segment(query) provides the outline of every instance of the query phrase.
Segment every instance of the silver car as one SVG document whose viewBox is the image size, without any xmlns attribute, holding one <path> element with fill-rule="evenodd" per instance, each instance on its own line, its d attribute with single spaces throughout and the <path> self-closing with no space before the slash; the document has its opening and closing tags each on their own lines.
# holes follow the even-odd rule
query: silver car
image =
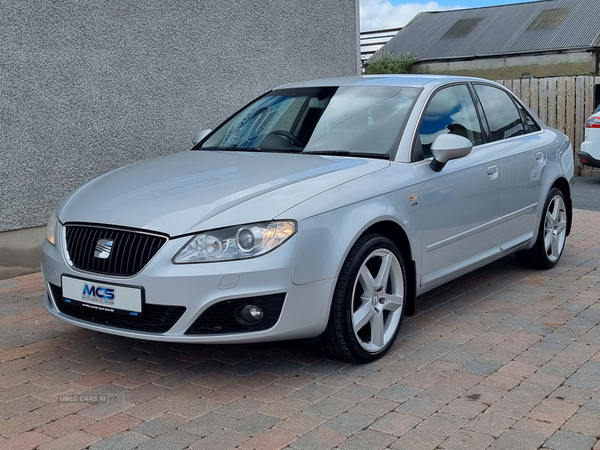
<svg viewBox="0 0 600 450">
<path fill-rule="evenodd" d="M 135 164 L 100 176 L 62 199 L 50 219 L 43 248 L 43 274 L 47 288 L 44 303 L 51 315 L 73 325 L 132 338 L 185 343 L 246 343 L 310 338 L 334 356 L 357 362 L 369 362 L 383 355 L 393 345 L 404 316 L 414 314 L 416 297 L 459 276 L 514 252 L 525 265 L 541 269 L 552 268 L 560 259 L 571 224 L 572 213 L 570 192 L 574 170 L 572 146 L 565 134 L 545 126 L 513 94 L 498 84 L 476 78 L 408 75 L 351 77 L 296 83 L 274 89 L 249 104 L 214 130 L 201 131 L 193 150 Z"/>
</svg>

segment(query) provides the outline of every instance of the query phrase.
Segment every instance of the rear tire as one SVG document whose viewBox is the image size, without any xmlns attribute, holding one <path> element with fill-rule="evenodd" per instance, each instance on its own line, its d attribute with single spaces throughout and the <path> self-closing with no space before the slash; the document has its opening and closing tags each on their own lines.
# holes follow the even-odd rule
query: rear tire
<svg viewBox="0 0 600 450">
<path fill-rule="evenodd" d="M 568 218 L 566 204 L 564 195 L 560 189 L 556 188 L 552 188 L 548 194 L 541 219 L 538 232 L 538 236 L 534 245 L 531 249 L 520 251 L 515 254 L 519 262 L 526 267 L 537 269 L 549 269 L 555 266 L 558 262 L 563 252 L 566 240 Z"/>
<path fill-rule="evenodd" d="M 359 239 L 353 247 L 342 267 L 334 293 L 328 325 L 318 344 L 320 348 L 335 357 L 361 363 L 370 362 L 384 355 L 392 346 L 399 331 L 403 316 L 407 295 L 406 270 L 400 253 L 392 241 L 383 236 L 375 234 L 367 234 Z"/>
</svg>

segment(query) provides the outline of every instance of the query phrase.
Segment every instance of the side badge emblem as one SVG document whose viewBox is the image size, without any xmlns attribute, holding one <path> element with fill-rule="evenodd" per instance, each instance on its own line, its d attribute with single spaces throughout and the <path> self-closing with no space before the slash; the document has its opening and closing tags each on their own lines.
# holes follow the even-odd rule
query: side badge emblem
<svg viewBox="0 0 600 450">
<path fill-rule="evenodd" d="M 418 197 L 416 193 L 414 193 L 409 195 L 409 201 L 411 202 L 411 206 L 417 206 L 418 204 L 417 199 Z"/>
</svg>

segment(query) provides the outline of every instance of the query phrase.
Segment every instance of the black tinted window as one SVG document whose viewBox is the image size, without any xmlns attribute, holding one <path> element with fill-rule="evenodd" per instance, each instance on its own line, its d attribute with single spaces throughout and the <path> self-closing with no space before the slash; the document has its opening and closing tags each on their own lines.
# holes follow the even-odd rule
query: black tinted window
<svg viewBox="0 0 600 450">
<path fill-rule="evenodd" d="M 534 132 L 540 130 L 540 128 L 527 111 L 521 108 L 520 107 L 521 114 L 525 121 L 525 129 L 526 133 Z"/>
<path fill-rule="evenodd" d="M 525 130 L 520 113 L 512 100 L 506 92 L 496 87 L 476 84 L 475 89 L 483 107 L 484 111 L 490 130 L 492 138 L 495 141 L 512 137 L 524 134 Z"/>
</svg>

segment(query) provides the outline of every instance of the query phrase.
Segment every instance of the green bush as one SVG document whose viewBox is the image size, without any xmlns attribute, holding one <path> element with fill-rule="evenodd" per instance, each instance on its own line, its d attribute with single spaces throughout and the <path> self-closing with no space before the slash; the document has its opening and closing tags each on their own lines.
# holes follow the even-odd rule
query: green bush
<svg viewBox="0 0 600 450">
<path fill-rule="evenodd" d="M 384 54 L 366 62 L 365 65 L 365 74 L 402 74 L 409 73 L 411 68 L 418 58 L 413 54 L 404 54 L 397 56 L 390 54 Z"/>
</svg>

